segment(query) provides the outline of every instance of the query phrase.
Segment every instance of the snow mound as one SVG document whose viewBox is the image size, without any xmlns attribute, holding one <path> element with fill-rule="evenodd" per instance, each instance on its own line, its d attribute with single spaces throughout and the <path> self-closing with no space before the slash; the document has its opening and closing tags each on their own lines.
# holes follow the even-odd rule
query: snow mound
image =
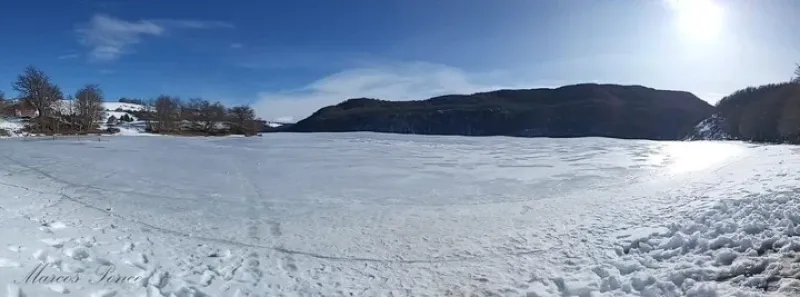
<svg viewBox="0 0 800 297">
<path fill-rule="evenodd" d="M 0 129 L 6 132 L 1 134 L 0 133 L 0 137 L 13 137 L 18 136 L 22 134 L 25 127 L 25 123 L 21 120 L 17 119 L 6 119 L 0 118 Z"/>
<path fill-rule="evenodd" d="M 717 114 L 713 114 L 710 118 L 704 120 L 695 126 L 692 132 L 687 136 L 686 140 L 729 140 L 734 138 L 724 131 L 723 126 L 724 119 Z"/>
</svg>

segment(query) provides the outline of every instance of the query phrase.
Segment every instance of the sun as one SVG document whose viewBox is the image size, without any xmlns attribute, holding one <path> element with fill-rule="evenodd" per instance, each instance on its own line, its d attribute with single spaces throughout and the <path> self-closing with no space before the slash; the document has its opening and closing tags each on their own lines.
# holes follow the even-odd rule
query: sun
<svg viewBox="0 0 800 297">
<path fill-rule="evenodd" d="M 669 5 L 676 11 L 676 23 L 682 35 L 688 38 L 699 41 L 709 41 L 718 37 L 723 28 L 724 22 L 724 9 L 713 0 L 668 0 Z"/>
</svg>

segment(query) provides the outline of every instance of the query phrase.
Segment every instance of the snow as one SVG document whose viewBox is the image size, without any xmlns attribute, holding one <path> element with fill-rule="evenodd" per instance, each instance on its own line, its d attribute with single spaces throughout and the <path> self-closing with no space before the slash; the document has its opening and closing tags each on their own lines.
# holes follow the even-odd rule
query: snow
<svg viewBox="0 0 800 297">
<path fill-rule="evenodd" d="M 126 114 L 131 117 L 134 121 L 138 121 L 138 118 L 137 118 L 129 113 L 125 112 L 109 111 L 105 111 L 104 114 L 104 121 L 107 122 L 109 117 L 113 116 L 117 119 L 123 118 L 122 117 Z"/>
<path fill-rule="evenodd" d="M 5 282 L 8 296 L 373 296 L 784 296 L 800 293 L 800 283 L 793 278 L 800 273 L 800 201 L 797 175 L 799 149 L 788 145 L 763 146 L 734 142 L 661 142 L 592 138 L 566 139 L 486 137 L 474 138 L 353 133 L 273 134 L 252 138 L 106 137 L 100 141 L 71 139 L 40 141 L 8 140 L 0 142 L 0 246 L 0 282 Z M 38 268 L 43 276 L 61 277 L 57 283 L 30 276 Z"/>
<path fill-rule="evenodd" d="M 142 111 L 147 109 L 147 107 L 143 105 L 127 103 L 113 102 L 103 102 L 102 105 L 104 111 L 111 112 L 116 112 L 117 109 L 121 109 L 123 111 Z M 57 103 L 58 107 L 62 113 L 70 113 L 71 109 L 71 105 L 76 104 L 77 101 L 73 100 L 62 100 L 61 102 Z"/>
<path fill-rule="evenodd" d="M 124 111 L 142 111 L 147 109 L 144 105 L 128 103 L 114 102 L 104 102 L 103 105 L 104 109 L 108 111 L 115 111 L 118 109 L 120 109 Z"/>
<path fill-rule="evenodd" d="M 146 132 L 147 123 L 144 121 L 135 121 L 131 122 L 121 122 L 115 127 L 121 131 L 115 134 L 121 136 L 162 136 L 159 134 L 155 134 Z"/>
<path fill-rule="evenodd" d="M 21 119 L 0 118 L 0 129 L 5 131 L 12 137 L 17 136 L 23 133 L 23 129 L 25 128 L 25 124 Z M 0 135 L 0 139 L 5 136 Z"/>
<path fill-rule="evenodd" d="M 720 115 L 715 114 L 710 117 L 702 121 L 695 126 L 693 130 L 687 138 L 687 139 L 692 140 L 727 140 L 734 139 L 723 129 L 724 119 Z"/>
<path fill-rule="evenodd" d="M 125 111 L 134 111 L 143 110 L 147 107 L 136 104 L 113 102 L 103 102 L 103 108 L 104 110 L 102 119 L 100 121 L 100 129 L 106 129 L 108 120 L 112 115 L 117 119 L 121 118 L 126 114 L 135 121 L 138 121 L 138 118 L 132 114 Z M 70 106 L 77 103 L 75 100 L 63 100 L 57 105 L 61 113 L 68 114 L 75 110 Z M 117 108 L 122 108 L 124 111 L 116 111 Z M 124 135 L 129 135 L 134 133 L 128 133 Z"/>
</svg>

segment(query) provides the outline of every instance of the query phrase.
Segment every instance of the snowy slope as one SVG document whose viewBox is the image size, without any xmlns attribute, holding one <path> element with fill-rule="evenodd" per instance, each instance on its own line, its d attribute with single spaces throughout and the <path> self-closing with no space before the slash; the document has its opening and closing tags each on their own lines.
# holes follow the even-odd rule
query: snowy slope
<svg viewBox="0 0 800 297">
<path fill-rule="evenodd" d="M 126 114 L 130 117 L 135 121 L 138 121 L 138 118 L 129 112 L 125 111 L 137 111 L 146 109 L 144 106 L 136 104 L 113 102 L 104 102 L 103 105 L 104 112 L 101 121 L 101 129 L 105 129 L 107 125 L 105 125 L 110 117 L 113 116 L 119 119 Z M 62 113 L 67 114 L 76 109 L 72 106 L 77 103 L 73 100 L 62 100 L 59 104 L 59 108 Z M 123 111 L 115 111 L 119 108 L 123 108 Z"/>
<path fill-rule="evenodd" d="M 723 128 L 724 119 L 718 115 L 715 114 L 699 123 L 695 126 L 692 132 L 687 136 L 687 140 L 726 140 L 733 139 Z"/>
<path fill-rule="evenodd" d="M 104 114 L 104 119 L 107 123 L 108 117 L 109 119 L 112 115 L 113 116 L 118 119 L 119 119 L 125 115 L 127 114 L 130 117 L 136 121 L 138 121 L 138 118 L 127 112 L 107 111 L 105 111 Z"/>
<path fill-rule="evenodd" d="M 105 109 L 106 110 L 110 111 L 114 111 L 118 109 L 122 109 L 124 111 L 142 111 L 146 109 L 146 107 L 142 105 L 129 103 L 113 102 L 104 102 L 103 105 Z"/>
<path fill-rule="evenodd" d="M 67 289 L 71 295 L 162 296 L 363 296 L 734 296 L 785 296 L 800 286 L 789 277 L 800 271 L 793 260 L 800 245 L 797 193 L 800 178 L 793 175 L 800 163 L 798 149 L 788 146 L 759 146 L 740 143 L 627 141 L 597 138 L 567 139 L 471 138 L 347 133 L 339 134 L 271 134 L 258 138 L 117 137 L 96 141 L 0 141 L 0 220 L 5 228 L 0 233 L 0 277 L 11 293 L 25 292 L 28 296 L 58 296 Z M 20 283 L 38 263 L 52 263 L 47 273 L 78 275 L 82 280 L 60 286 Z M 111 264 L 120 275 L 140 276 L 132 283 L 89 283 L 92 273 Z"/>
</svg>

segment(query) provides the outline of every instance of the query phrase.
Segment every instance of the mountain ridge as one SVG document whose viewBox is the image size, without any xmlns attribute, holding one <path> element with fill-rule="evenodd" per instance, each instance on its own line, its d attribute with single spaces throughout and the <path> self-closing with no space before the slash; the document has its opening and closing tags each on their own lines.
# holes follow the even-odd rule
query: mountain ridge
<svg viewBox="0 0 800 297">
<path fill-rule="evenodd" d="M 585 83 L 552 88 L 522 89 L 504 89 L 468 94 L 443 95 L 420 100 L 402 101 L 391 101 L 372 98 L 353 98 L 319 109 L 310 116 L 292 125 L 276 130 L 287 132 L 350 132 L 363 131 L 412 134 L 480 136 L 557 137 L 587 137 L 591 136 L 632 139 L 675 140 L 683 139 L 701 121 L 711 116 L 715 108 L 689 92 L 673 90 L 660 90 L 639 85 Z"/>
</svg>

